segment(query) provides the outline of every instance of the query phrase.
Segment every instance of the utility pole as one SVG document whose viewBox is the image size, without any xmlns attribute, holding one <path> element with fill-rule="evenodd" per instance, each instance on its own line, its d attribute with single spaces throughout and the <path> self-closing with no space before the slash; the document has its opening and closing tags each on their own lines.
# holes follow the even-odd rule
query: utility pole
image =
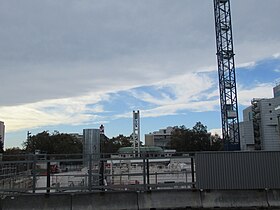
<svg viewBox="0 0 280 210">
<path fill-rule="evenodd" d="M 219 80 L 220 100 L 221 111 L 222 125 L 222 133 L 224 141 L 224 149 L 229 151 L 236 150 L 240 150 L 240 143 L 239 124 L 238 111 L 237 96 L 236 79 L 235 68 L 233 44 L 232 29 L 231 15 L 230 4 L 230 0 L 214 0 L 215 27 L 216 31 L 216 38 L 217 56 L 218 70 Z"/>
</svg>

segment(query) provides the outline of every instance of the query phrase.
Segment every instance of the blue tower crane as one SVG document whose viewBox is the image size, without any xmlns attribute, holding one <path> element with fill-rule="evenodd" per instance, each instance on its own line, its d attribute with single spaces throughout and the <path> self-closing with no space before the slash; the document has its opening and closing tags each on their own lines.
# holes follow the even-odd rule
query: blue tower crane
<svg viewBox="0 0 280 210">
<path fill-rule="evenodd" d="M 236 150 L 240 150 L 240 143 L 239 124 L 238 111 L 237 96 L 236 79 L 235 68 L 233 44 L 232 28 L 231 15 L 230 4 L 230 0 L 214 0 L 215 27 L 216 33 L 217 60 L 218 66 L 219 85 L 220 97 L 221 114 L 222 124 L 222 133 L 224 141 L 224 150 L 231 151 Z"/>
</svg>

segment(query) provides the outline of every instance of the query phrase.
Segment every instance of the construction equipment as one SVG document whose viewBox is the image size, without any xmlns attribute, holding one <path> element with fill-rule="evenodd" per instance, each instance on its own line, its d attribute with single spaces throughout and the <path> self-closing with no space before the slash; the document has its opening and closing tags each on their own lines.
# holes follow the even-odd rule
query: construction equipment
<svg viewBox="0 0 280 210">
<path fill-rule="evenodd" d="M 221 114 L 222 122 L 222 133 L 224 141 L 224 149 L 229 151 L 236 150 L 240 150 L 240 142 L 239 125 L 238 112 L 237 97 L 236 82 L 235 67 L 233 45 L 232 28 L 231 19 L 230 0 L 214 0 L 215 27 L 216 31 L 217 60 L 218 64 L 219 85 L 220 95 Z"/>
</svg>

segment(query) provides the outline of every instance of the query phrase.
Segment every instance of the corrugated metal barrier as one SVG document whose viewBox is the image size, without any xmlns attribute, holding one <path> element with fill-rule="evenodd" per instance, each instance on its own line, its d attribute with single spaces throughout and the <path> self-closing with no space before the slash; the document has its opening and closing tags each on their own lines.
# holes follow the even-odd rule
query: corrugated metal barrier
<svg viewBox="0 0 280 210">
<path fill-rule="evenodd" d="M 280 151 L 254 151 L 252 152 L 208 152 L 198 153 L 195 155 L 196 165 L 196 188 L 203 189 L 280 189 Z"/>
</svg>

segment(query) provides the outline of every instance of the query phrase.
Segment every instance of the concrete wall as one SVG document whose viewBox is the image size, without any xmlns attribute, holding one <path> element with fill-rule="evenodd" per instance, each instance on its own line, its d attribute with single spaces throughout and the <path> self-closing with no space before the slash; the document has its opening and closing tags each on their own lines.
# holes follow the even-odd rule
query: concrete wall
<svg viewBox="0 0 280 210">
<path fill-rule="evenodd" d="M 55 194 L 46 195 L 42 194 L 9 196 L 3 197 L 0 201 L 0 209 L 3 210 L 59 210 L 79 210 L 81 209 L 90 210 L 94 209 L 99 210 L 136 210 L 140 209 L 144 210 L 157 209 L 165 209 L 208 208 L 245 208 L 262 209 L 271 208 L 276 209 L 280 207 L 280 190 L 270 190 L 266 191 L 254 190 L 230 190 L 200 191 L 195 191 L 183 189 L 181 190 L 168 190 L 139 192 L 105 192 L 87 193 Z"/>
<path fill-rule="evenodd" d="M 244 121 L 239 123 L 240 135 L 240 146 L 242 151 L 255 150 L 254 135 L 253 125 L 253 121 Z"/>
<path fill-rule="evenodd" d="M 154 146 L 154 141 L 153 134 L 145 134 L 145 146 Z"/>
<path fill-rule="evenodd" d="M 279 151 L 280 149 L 280 140 L 278 128 L 278 122 L 277 113 L 275 110 L 276 107 L 279 106 L 280 102 L 280 98 L 278 96 L 277 98 L 267 99 L 262 100 L 258 103 L 260 103 L 261 124 L 261 138 L 262 150 L 271 151 Z"/>
</svg>

